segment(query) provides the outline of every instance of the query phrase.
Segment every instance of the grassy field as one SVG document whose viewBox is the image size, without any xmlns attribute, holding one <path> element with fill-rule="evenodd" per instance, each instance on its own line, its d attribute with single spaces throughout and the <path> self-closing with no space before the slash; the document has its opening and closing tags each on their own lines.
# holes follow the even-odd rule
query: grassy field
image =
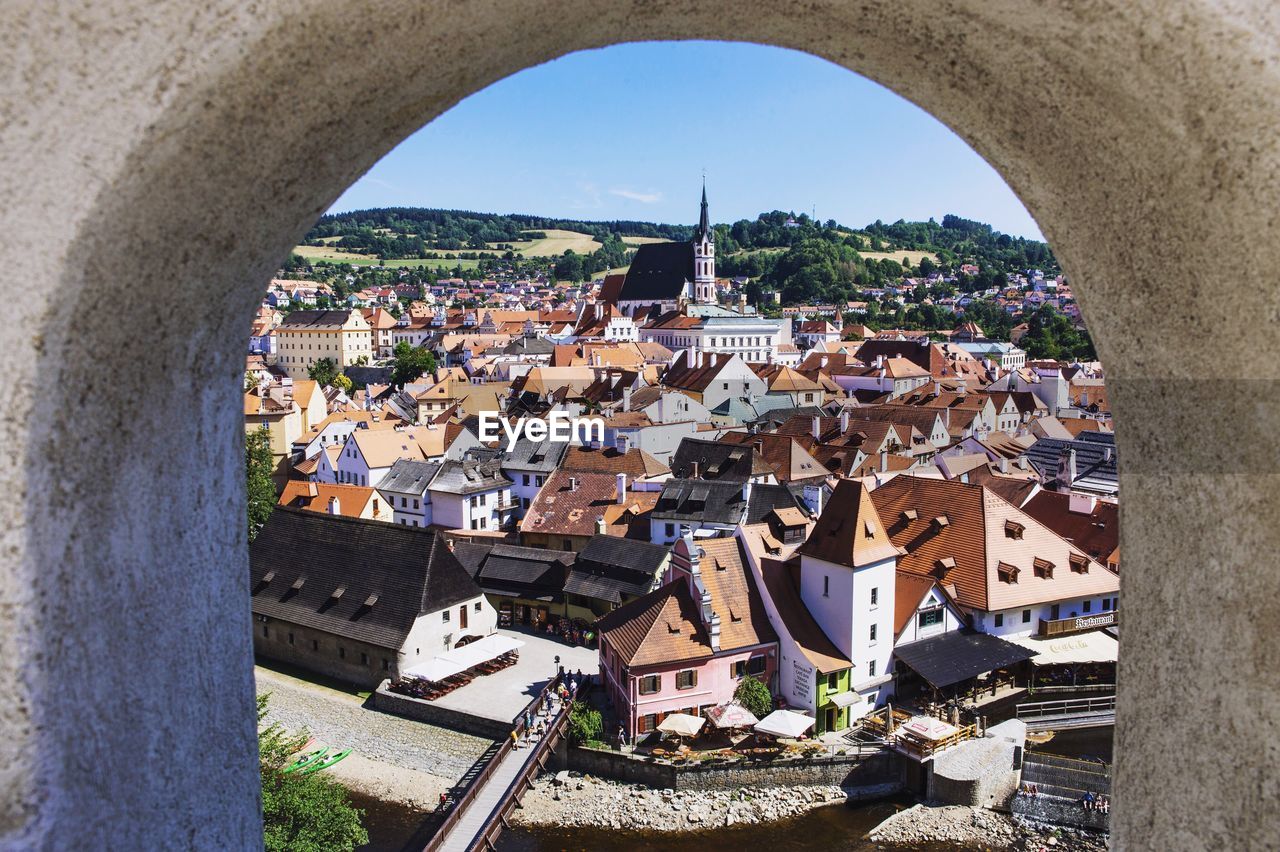
<svg viewBox="0 0 1280 852">
<path fill-rule="evenodd" d="M 923 251 L 900 250 L 889 252 L 882 252 L 860 251 L 859 253 L 863 258 L 876 260 L 885 259 L 891 259 L 900 262 L 905 258 L 914 266 L 918 266 L 921 258 L 926 256 L 936 263 L 937 259 L 936 254 Z"/>
<path fill-rule="evenodd" d="M 527 258 L 558 256 L 570 249 L 580 254 L 590 254 L 602 246 L 591 235 L 565 230 L 545 230 L 546 237 L 525 243 L 512 243 L 516 255 Z M 295 247 L 294 253 L 307 258 L 349 263 L 353 265 L 377 265 L 377 257 L 349 252 L 328 246 L 314 246 L 300 245 Z M 477 260 L 416 259 L 389 260 L 386 265 L 395 267 L 424 265 L 433 266 L 442 265 L 448 268 L 460 264 L 465 268 L 475 268 Z M 496 248 L 500 244 L 494 243 L 487 249 L 460 249 L 461 252 L 500 256 L 506 253 L 507 249 Z M 327 243 L 336 242 L 340 237 L 325 238 Z"/>
<path fill-rule="evenodd" d="M 626 236 L 622 236 L 621 239 L 624 244 L 630 246 L 638 246 L 653 243 L 666 242 L 666 238 L 658 237 Z"/>
</svg>

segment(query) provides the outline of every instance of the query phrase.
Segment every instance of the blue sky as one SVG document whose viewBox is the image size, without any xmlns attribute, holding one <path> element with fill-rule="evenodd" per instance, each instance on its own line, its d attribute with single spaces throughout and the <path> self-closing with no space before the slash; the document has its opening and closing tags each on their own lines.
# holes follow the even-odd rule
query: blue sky
<svg viewBox="0 0 1280 852">
<path fill-rule="evenodd" d="M 789 50 L 730 42 L 637 43 L 572 54 L 505 79 L 471 96 L 400 144 L 339 198 L 332 212 L 383 206 L 419 206 L 585 219 L 630 219 L 693 224 L 705 168 L 713 221 L 730 222 L 775 209 L 813 213 L 857 228 L 873 221 L 940 219 L 947 212 L 986 222 L 1007 233 L 1041 238 L 1036 224 L 999 175 L 951 131 L 920 109 L 877 84 L 821 59 Z"/>
</svg>

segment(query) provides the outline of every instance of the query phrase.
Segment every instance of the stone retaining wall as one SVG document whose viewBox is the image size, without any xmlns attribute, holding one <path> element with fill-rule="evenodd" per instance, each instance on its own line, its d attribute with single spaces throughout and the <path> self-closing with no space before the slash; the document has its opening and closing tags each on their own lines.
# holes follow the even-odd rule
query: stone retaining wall
<svg viewBox="0 0 1280 852">
<path fill-rule="evenodd" d="M 1051 824 L 1081 828 L 1102 832 L 1110 832 L 1109 812 L 1105 814 L 1095 810 L 1087 811 L 1077 802 L 1053 796 L 1040 795 L 1035 797 L 1015 796 L 1011 803 L 1011 810 L 1013 814 Z"/>
<path fill-rule="evenodd" d="M 409 718 L 492 740 L 502 740 L 508 737 L 513 727 L 511 722 L 485 718 L 442 707 L 431 702 L 391 692 L 388 688 L 389 681 L 384 680 L 372 695 L 373 706 L 380 711 Z"/>
<path fill-rule="evenodd" d="M 811 785 L 839 785 L 855 793 L 860 789 L 873 790 L 882 796 L 902 789 L 901 774 L 897 755 L 888 751 L 861 756 L 843 755 L 802 760 L 736 762 L 731 764 L 678 766 L 629 756 L 617 752 L 570 747 L 566 766 L 571 770 L 614 780 L 664 789 L 691 790 L 726 790 L 753 787 Z"/>
</svg>

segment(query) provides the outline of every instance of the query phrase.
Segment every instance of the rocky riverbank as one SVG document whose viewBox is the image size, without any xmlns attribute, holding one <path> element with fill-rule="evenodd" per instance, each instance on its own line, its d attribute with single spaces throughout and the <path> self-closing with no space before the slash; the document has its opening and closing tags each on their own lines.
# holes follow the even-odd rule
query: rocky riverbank
<svg viewBox="0 0 1280 852">
<path fill-rule="evenodd" d="M 536 782 L 514 814 L 516 823 L 528 825 L 553 825 L 672 832 L 688 831 L 765 822 L 798 815 L 814 808 L 847 801 L 846 793 L 839 786 L 803 786 L 725 791 L 686 791 L 658 790 L 639 785 L 631 785 L 563 772 L 560 776 L 544 776 Z"/>
<path fill-rule="evenodd" d="M 924 843 L 943 842 L 966 848 L 1012 850 L 1019 852 L 1039 852 L 1058 849 L 1085 852 L 1102 852 L 1107 849 L 1106 839 L 1099 835 L 1024 821 L 985 809 L 960 806 L 935 807 L 916 805 L 888 818 L 868 834 L 870 841 L 889 847 L 900 846 L 915 848 Z"/>
</svg>

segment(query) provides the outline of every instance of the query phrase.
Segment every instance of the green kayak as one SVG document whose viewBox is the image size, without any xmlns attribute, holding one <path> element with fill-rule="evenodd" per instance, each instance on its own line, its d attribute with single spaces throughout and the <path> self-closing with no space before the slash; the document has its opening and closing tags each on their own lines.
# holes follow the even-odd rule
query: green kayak
<svg viewBox="0 0 1280 852">
<path fill-rule="evenodd" d="M 347 748 L 328 755 L 319 760 L 311 762 L 304 768 L 300 770 L 303 774 L 308 774 L 324 770 L 339 762 L 351 753 L 353 749 Z"/>
<path fill-rule="evenodd" d="M 320 746 L 314 750 L 300 755 L 287 765 L 283 770 L 284 773 L 290 773 L 300 770 L 313 764 L 329 752 L 328 746 Z"/>
</svg>

